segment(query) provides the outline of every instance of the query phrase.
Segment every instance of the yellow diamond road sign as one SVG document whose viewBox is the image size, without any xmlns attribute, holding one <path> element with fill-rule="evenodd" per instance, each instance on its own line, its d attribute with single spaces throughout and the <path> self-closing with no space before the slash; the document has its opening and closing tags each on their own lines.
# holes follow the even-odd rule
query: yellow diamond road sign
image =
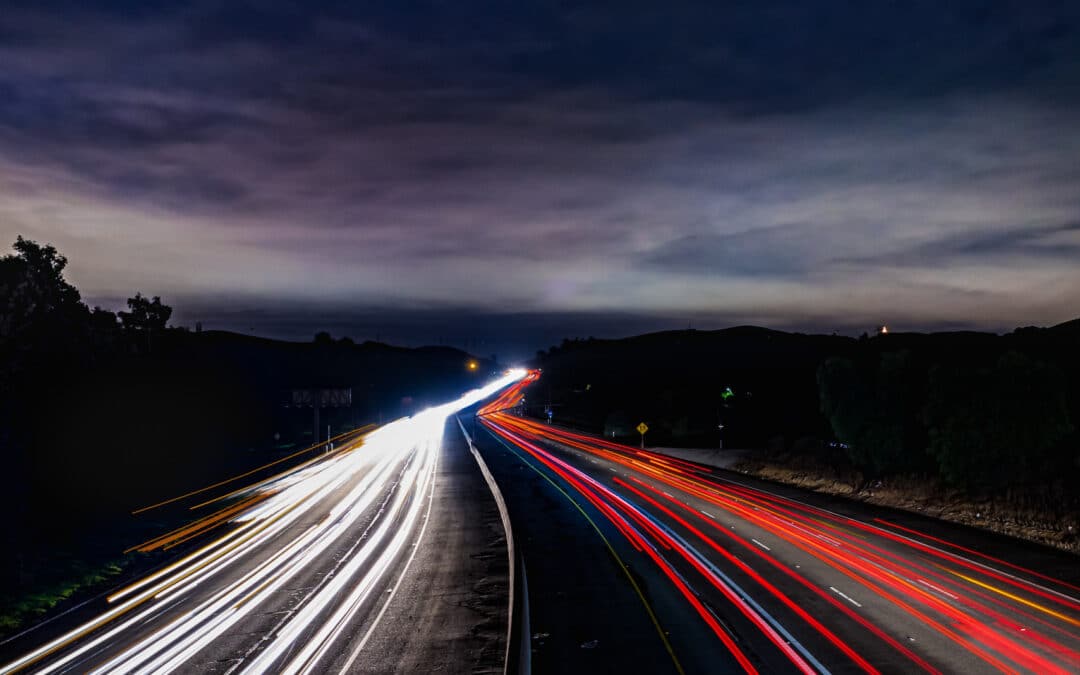
<svg viewBox="0 0 1080 675">
<path fill-rule="evenodd" d="M 639 433 L 643 435 L 648 431 L 649 427 L 643 422 L 636 427 L 636 429 Z"/>
</svg>

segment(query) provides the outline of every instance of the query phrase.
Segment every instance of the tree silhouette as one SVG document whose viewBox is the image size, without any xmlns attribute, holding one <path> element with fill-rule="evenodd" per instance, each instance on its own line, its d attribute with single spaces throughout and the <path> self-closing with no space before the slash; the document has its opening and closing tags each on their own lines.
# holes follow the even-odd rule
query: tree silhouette
<svg viewBox="0 0 1080 675">
<path fill-rule="evenodd" d="M 145 297 L 139 292 L 133 297 L 128 299 L 127 304 L 130 311 L 120 311 L 118 315 L 124 330 L 145 335 L 148 353 L 151 348 L 151 334 L 164 330 L 173 311 L 171 307 L 162 303 L 159 296 L 155 296 L 151 299 Z"/>
<path fill-rule="evenodd" d="M 31 328 L 43 319 L 82 319 L 86 311 L 85 305 L 81 304 L 79 291 L 64 279 L 63 272 L 68 262 L 51 244 L 43 246 L 19 236 L 14 246 L 16 254 L 0 257 L 0 340 L 9 339 Z"/>
<path fill-rule="evenodd" d="M 920 372 L 913 366 L 910 352 L 883 352 L 875 368 L 865 365 L 861 367 L 849 358 L 830 358 L 819 368 L 818 379 L 821 410 L 829 420 L 838 439 L 847 445 L 846 452 L 853 463 L 873 476 L 926 469 L 928 463 L 923 448 L 921 410 L 923 395 Z"/>
<path fill-rule="evenodd" d="M 1068 454 L 1060 452 L 1062 442 L 1074 430 L 1068 413 L 1066 382 L 1058 370 L 1017 352 L 1007 352 L 993 366 L 975 369 L 940 365 L 931 372 L 929 398 L 926 415 L 929 426 L 929 451 L 937 461 L 942 476 L 951 483 L 974 490 L 996 491 L 1014 485 L 1048 480 L 1067 468 Z"/>
<path fill-rule="evenodd" d="M 63 273 L 68 261 L 51 245 L 41 245 L 19 236 L 14 244 L 15 254 L 0 257 L 0 392 L 10 393 L 18 379 L 32 377 L 34 371 L 60 371 L 78 362 L 86 355 L 89 311 L 81 301 L 79 291 L 64 279 Z"/>
</svg>

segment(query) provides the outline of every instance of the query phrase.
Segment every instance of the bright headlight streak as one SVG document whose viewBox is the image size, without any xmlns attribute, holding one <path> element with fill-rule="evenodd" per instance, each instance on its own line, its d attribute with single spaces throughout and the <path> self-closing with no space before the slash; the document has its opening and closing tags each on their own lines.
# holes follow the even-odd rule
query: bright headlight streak
<svg viewBox="0 0 1080 675">
<path fill-rule="evenodd" d="M 208 565 L 217 562 L 214 571 L 218 571 L 238 559 L 240 555 L 263 544 L 269 538 L 283 530 L 303 513 L 297 510 L 291 517 L 277 521 L 264 521 L 260 528 L 250 534 L 247 541 L 237 542 L 232 550 L 221 551 L 214 557 L 191 569 L 181 571 L 175 579 L 169 579 L 141 594 L 130 602 L 118 607 L 115 613 L 111 612 L 103 617 L 105 621 L 114 618 L 115 614 L 124 611 L 170 587 L 181 579 L 188 577 Z M 52 672 L 96 646 L 117 635 L 127 629 L 140 623 L 158 610 L 153 607 L 131 618 L 116 628 L 67 655 L 61 660 L 40 671 L 44 673 Z M 319 491 L 322 497 L 332 492 L 335 486 L 326 486 Z M 72 638 L 57 640 L 59 646 Z M 95 628 L 101 625 L 104 621 L 94 621 Z M 31 661 L 36 657 L 32 654 L 27 656 Z M 229 559 L 224 557 L 229 554 Z"/>
<path fill-rule="evenodd" d="M 420 469 L 422 484 L 412 492 L 412 498 L 407 512 L 390 543 L 374 562 L 371 569 L 357 581 L 353 591 L 328 620 L 324 621 L 316 634 L 307 640 L 303 648 L 283 671 L 284 673 L 309 672 L 337 639 L 370 595 L 375 583 L 383 577 L 397 558 L 405 545 L 413 536 L 424 506 L 424 499 L 434 479 L 439 447 L 437 442 L 428 444 L 424 451 L 423 465 Z M 327 587 L 309 606 L 314 607 L 319 604 L 327 608 L 341 592 L 369 555 L 362 551 L 350 563 L 350 569 L 346 570 L 335 580 L 336 588 Z M 378 538 L 385 538 L 392 524 L 393 519 L 387 519 Z M 403 492 L 399 504 L 403 504 L 407 494 Z M 295 639 L 300 632 L 297 628 L 291 637 Z M 317 611 L 312 611 L 311 618 L 317 617 Z"/>
<path fill-rule="evenodd" d="M 134 626 L 138 625 L 151 616 L 159 611 L 159 606 L 155 604 L 137 615 L 128 619 L 122 624 L 67 655 L 62 660 L 58 661 L 39 671 L 41 673 L 48 673 L 63 667 L 73 659 L 114 637 Z M 154 592 L 152 590 L 142 596 L 126 603 L 126 605 L 135 604 Z M 130 648 L 116 658 L 123 658 L 131 653 L 132 648 Z M 188 616 L 190 612 L 183 615 Z"/>
<path fill-rule="evenodd" d="M 241 526 L 182 558 L 111 595 L 110 603 L 131 597 L 93 619 L 1 668 L 0 674 L 19 670 L 98 630 L 146 602 L 159 600 L 38 670 L 44 673 L 53 672 L 161 612 L 164 601 L 188 593 L 271 541 L 310 509 L 366 468 L 371 468 L 361 481 L 362 489 L 355 489 L 334 504 L 325 521 L 297 535 L 256 568 L 139 643 L 115 655 L 108 663 L 126 671 L 141 666 L 157 671 L 173 669 L 224 632 L 340 538 L 388 485 L 394 465 L 405 461 L 411 478 L 402 482 L 392 514 L 398 514 L 408 498 L 413 498 L 398 537 L 394 537 L 382 555 L 377 556 L 363 586 L 368 589 L 388 570 L 401 548 L 418 521 L 420 497 L 432 484 L 439 439 L 448 416 L 491 395 L 527 375 L 519 369 L 482 388 L 470 392 L 454 402 L 429 409 L 413 417 L 395 421 L 368 435 L 363 452 L 350 451 L 300 466 L 293 471 L 230 493 L 229 497 L 261 491 L 277 491 L 273 496 L 228 520 Z M 355 595 L 337 614 L 344 617 L 342 624 L 325 630 L 326 644 L 332 644 L 365 599 Z M 383 512 L 379 529 L 384 540 L 391 519 Z M 371 558 L 374 547 L 357 560 Z M 413 451 L 422 457 L 406 462 Z"/>
<path fill-rule="evenodd" d="M 116 607 L 62 636 L 55 639 L 17 660 L 6 665 L 0 672 L 5 674 L 20 669 L 69 642 L 93 631 L 152 597 L 161 589 L 176 581 L 166 580 L 153 588 Z M 129 625 L 141 620 L 153 612 L 145 612 L 127 623 L 67 656 L 64 661 L 52 665 L 39 671 L 43 673 L 51 672 L 59 667 L 69 659 L 79 655 L 108 638 L 117 634 Z M 225 536 L 150 577 L 157 578 L 166 573 L 182 568 L 184 564 L 190 563 L 205 551 L 209 551 L 219 547 L 223 540 L 243 533 L 241 530 Z M 146 580 L 135 583 L 110 597 L 110 602 L 145 584 Z"/>
<path fill-rule="evenodd" d="M 182 586 L 174 586 L 164 590 L 155 596 L 158 599 L 165 599 L 173 595 L 190 589 L 194 584 L 207 578 L 216 572 L 234 562 L 242 555 L 264 544 L 274 536 L 286 529 L 304 514 L 304 510 L 298 508 L 310 500 L 309 506 L 326 497 L 339 487 L 335 482 L 325 486 L 307 499 L 278 505 L 273 514 L 264 514 L 260 521 L 267 522 L 267 526 L 259 530 L 256 537 L 251 538 L 229 552 L 229 558 L 221 557 L 213 568 L 205 568 L 197 578 L 192 578 Z M 314 530 L 304 534 L 314 536 Z"/>
<path fill-rule="evenodd" d="M 447 415 L 490 395 L 486 389 L 470 393 L 455 403 L 424 411 L 411 420 L 401 420 L 380 430 L 369 440 L 370 450 L 364 455 L 375 455 L 376 461 L 380 462 L 393 457 L 392 450 L 400 453 L 402 445 L 416 447 L 425 436 L 441 435 Z M 166 662 L 161 656 L 145 666 L 148 671 L 168 670 L 172 662 L 181 663 L 218 636 L 242 618 L 246 613 L 230 612 L 202 630 L 198 639 Z M 248 610 L 258 604 L 330 544 L 336 536 L 323 539 L 323 545 L 316 547 L 291 567 L 290 571 L 279 575 L 276 582 L 262 589 L 257 599 L 245 603 Z M 219 612 L 221 608 L 216 605 L 201 613 L 204 617 Z M 179 637 L 171 632 L 160 639 L 174 643 Z M 143 649 L 143 656 L 147 650 L 153 653 L 159 650 Z M 341 502 L 347 505 L 350 500 L 346 499 Z M 503 385 L 496 383 L 495 390 Z M 342 532 L 347 528 L 342 527 L 337 531 Z M 404 489 L 401 494 L 408 493 Z"/>
<path fill-rule="evenodd" d="M 270 596 L 311 561 L 321 556 L 328 545 L 336 541 L 339 536 L 350 529 L 352 522 L 332 522 L 322 534 L 322 541 L 309 549 L 287 569 L 272 575 L 273 582 L 258 589 L 255 598 L 242 599 L 242 606 L 223 607 L 219 605 L 207 609 L 201 619 L 206 622 L 193 641 L 182 643 L 173 651 L 165 651 L 155 659 L 143 665 L 138 672 L 143 673 L 167 672 L 183 663 L 222 634 L 243 617 L 251 609 Z M 408 475 L 401 481 L 403 486 L 400 494 L 408 494 L 409 485 L 412 481 Z M 392 521 L 392 512 L 389 517 L 383 517 L 380 532 L 385 531 Z M 377 534 L 367 548 L 379 544 L 384 534 Z M 358 508 L 354 516 L 359 517 L 363 510 Z M 343 577 L 335 574 L 334 581 Z M 232 597 L 225 603 L 231 605 Z M 113 671 L 110 667 L 102 671 Z M 407 470 L 407 474 L 416 472 Z"/>
<path fill-rule="evenodd" d="M 358 580 L 352 580 L 356 573 L 380 549 L 391 530 L 394 520 L 390 517 L 384 521 L 368 544 L 352 558 L 347 567 L 340 570 L 339 575 L 306 605 L 284 628 L 271 645 L 246 669 L 244 673 L 255 673 L 264 672 L 285 653 L 292 650 L 299 637 L 312 626 L 312 622 L 337 601 L 348 582 L 356 583 L 355 589 L 343 605 L 322 626 L 320 631 L 306 641 L 298 657 L 283 672 L 296 672 L 298 665 L 306 662 L 314 649 L 322 646 L 337 636 L 341 628 L 341 623 L 351 617 L 374 584 L 400 551 L 403 544 L 411 535 L 411 523 L 407 522 L 397 531 L 397 535 L 378 557 L 369 570 Z M 394 511 L 399 511 L 404 499 L 396 500 L 399 505 Z M 418 511 L 420 500 L 413 500 L 418 507 L 412 511 Z"/>
<path fill-rule="evenodd" d="M 421 501 L 415 498 L 405 522 L 385 552 L 375 562 L 372 569 L 358 583 L 352 594 L 322 626 L 318 633 L 307 641 L 301 651 L 288 665 L 285 672 L 309 672 L 335 641 L 361 606 L 375 583 L 386 571 L 412 533 L 421 510 Z M 384 428 L 382 434 L 394 436 L 405 431 L 411 437 L 394 440 L 410 442 L 415 447 L 424 445 L 425 465 L 425 485 L 433 479 L 436 454 L 439 448 L 438 439 L 441 435 L 448 416 L 483 399 L 524 375 L 524 370 L 511 374 L 489 387 L 469 393 L 454 403 L 427 410 L 413 418 L 411 428 Z M 319 614 L 325 611 L 369 556 L 362 550 L 350 562 L 297 616 L 292 618 L 270 647 L 266 649 L 245 669 L 245 673 L 263 672 L 281 657 Z M 372 542 L 372 551 L 389 527 L 392 518 L 387 518 Z M 401 489 L 397 503 L 401 504 L 410 491 Z"/>
<path fill-rule="evenodd" d="M 166 649 L 165 653 L 146 666 L 152 671 L 160 671 L 164 659 L 175 659 L 175 649 L 182 649 L 181 654 L 194 653 L 190 648 L 195 647 L 195 651 L 213 640 L 246 615 L 311 561 L 320 556 L 353 522 L 341 523 L 330 520 L 313 528 L 252 571 L 185 616 L 178 626 L 175 621 L 170 629 L 134 646 L 101 667 L 100 672 L 128 671 Z M 358 518 L 378 495 L 377 491 L 361 489 L 370 486 L 370 481 L 366 481 L 350 494 L 363 500 L 354 515 Z M 256 596 L 245 601 L 242 611 L 229 610 L 226 617 L 219 614 L 234 603 L 245 600 L 244 596 L 251 590 L 258 590 Z M 180 641 L 188 633 L 193 632 L 196 628 L 200 629 L 194 642 L 177 646 L 172 653 L 167 650 L 169 646 Z M 379 472 L 377 476 L 387 481 L 391 475 Z M 331 491 L 337 487 L 332 484 L 323 489 Z M 264 542 L 252 542 L 252 548 Z M 273 578 L 272 583 L 266 584 L 267 578 Z"/>
<path fill-rule="evenodd" d="M 112 603 L 157 580 L 170 574 L 187 565 L 196 563 L 204 555 L 209 556 L 217 549 L 246 533 L 258 525 L 257 523 L 245 523 L 244 525 L 222 536 L 192 553 L 156 572 L 151 574 L 108 596 L 107 601 Z"/>
<path fill-rule="evenodd" d="M 263 511 L 272 508 L 279 511 L 279 503 L 261 504 L 234 517 L 230 522 L 243 523 L 243 527 L 238 528 L 222 536 L 172 564 L 133 583 L 108 597 L 108 602 L 114 602 L 186 565 L 194 563 L 200 556 L 212 554 L 214 550 L 239 537 L 258 524 L 251 522 L 268 517 Z M 276 484 L 268 483 L 261 487 L 268 490 L 279 488 Z M 238 491 L 237 494 L 254 491 L 256 487 L 250 490 Z"/>
<path fill-rule="evenodd" d="M 23 667 L 67 643 L 103 626 L 111 620 L 123 614 L 149 599 L 161 589 L 175 582 L 175 580 L 168 580 L 103 614 L 96 619 L 28 654 L 21 659 L 8 665 L 0 672 L 7 673 Z M 39 673 L 49 673 L 64 667 L 67 663 L 133 626 L 137 625 L 159 611 L 159 607 L 154 605 L 102 635 L 83 645 L 60 660 L 38 670 Z"/>
<path fill-rule="evenodd" d="M 171 652 L 166 651 L 160 659 L 150 664 L 151 670 L 157 669 L 161 659 L 169 658 L 179 650 L 187 651 L 187 647 L 201 648 L 245 616 L 249 610 L 275 591 L 292 576 L 292 570 L 287 570 L 277 575 L 275 566 L 271 569 L 265 568 L 242 579 L 245 583 L 241 586 L 231 588 L 228 597 L 218 597 L 216 602 L 208 606 L 204 604 L 196 615 L 186 614 L 187 620 L 179 625 L 173 624 L 169 631 L 155 635 L 153 639 L 137 645 L 103 666 L 100 672 L 114 672 L 118 670 L 127 670 L 149 659 L 173 643 L 178 643 Z M 297 543 L 276 556 L 272 562 L 278 562 L 310 543 L 306 540 Z M 244 596 L 251 591 L 260 591 L 252 600 L 244 603 Z M 281 583 L 275 583 L 269 586 L 264 585 L 267 577 L 279 579 Z M 190 632 L 197 640 L 193 642 L 180 642 Z M 244 605 L 243 612 L 235 612 L 239 606 L 236 602 Z M 307 563 L 313 556 L 305 556 L 301 563 Z M 235 620 L 221 624 L 232 615 Z M 313 529 L 312 535 L 317 534 Z"/>
<path fill-rule="evenodd" d="M 415 536 L 413 528 L 419 521 L 419 515 L 423 508 L 423 499 L 414 499 L 406 526 L 398 531 L 387 550 L 381 555 L 369 573 L 363 578 L 349 597 L 311 640 L 306 643 L 304 649 L 283 672 L 290 673 L 297 672 L 312 673 L 320 661 L 333 646 L 356 614 L 371 596 L 374 584 L 385 575 L 406 545 Z M 318 650 L 311 651 L 314 645 L 318 645 Z M 306 664 L 302 669 L 298 669 L 299 664 Z"/>
</svg>

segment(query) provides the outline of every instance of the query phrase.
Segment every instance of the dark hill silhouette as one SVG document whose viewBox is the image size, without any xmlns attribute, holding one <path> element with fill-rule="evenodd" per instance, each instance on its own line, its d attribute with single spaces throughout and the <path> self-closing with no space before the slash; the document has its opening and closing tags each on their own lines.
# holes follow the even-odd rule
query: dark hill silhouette
<svg viewBox="0 0 1080 675">
<path fill-rule="evenodd" d="M 320 333 L 310 343 L 284 342 L 219 331 L 193 332 L 166 326 L 173 310 L 158 297 L 135 294 L 121 313 L 86 306 L 78 290 L 64 278 L 67 260 L 57 249 L 18 237 L 12 255 L 0 256 L 0 456 L 8 481 L 0 496 L 0 508 L 7 515 L 0 526 L 0 598 L 10 598 L 71 576 L 78 565 L 97 565 L 135 542 L 130 510 L 203 486 L 312 444 L 315 435 L 311 408 L 286 407 L 292 388 L 351 387 L 352 406 L 322 412 L 318 436 L 325 438 L 326 424 L 335 432 L 412 413 L 428 404 L 449 399 L 488 380 L 495 365 L 448 347 L 408 349 L 370 342 L 359 344 Z M 70 551 L 71 557 L 57 558 L 56 551 Z"/>
<path fill-rule="evenodd" d="M 827 355 L 851 352 L 857 341 L 847 337 L 792 334 L 749 325 L 714 331 L 689 330 L 654 333 L 617 340 L 568 340 L 538 356 L 537 364 L 545 371 L 529 403 L 539 405 L 551 399 L 557 419 L 594 430 L 602 430 L 608 417 L 623 412 L 636 422 L 648 421 L 652 443 L 697 444 L 762 444 L 771 436 L 792 433 L 820 435 L 829 431 L 816 407 L 815 370 Z M 757 433 L 765 426 L 752 421 L 774 407 L 768 434 Z M 730 386 L 736 395 L 725 402 L 721 395 Z M 737 420 L 729 413 L 737 403 L 742 413 Z"/>
<path fill-rule="evenodd" d="M 7 514 L 3 529 L 4 596 L 14 597 L 71 575 L 70 566 L 51 563 L 58 547 L 71 553 L 78 565 L 98 565 L 143 537 L 159 516 L 132 517 L 133 509 L 198 488 L 312 444 L 312 409 L 285 407 L 291 387 L 351 387 L 353 406 L 321 411 L 321 437 L 330 423 L 333 433 L 410 414 L 431 403 L 447 400 L 488 380 L 495 364 L 477 358 L 478 369 L 468 369 L 469 354 L 445 347 L 408 349 L 372 342 L 357 345 L 338 340 L 328 344 L 284 342 L 218 331 L 195 333 L 168 329 L 154 338 L 153 352 L 113 354 L 82 370 L 45 374 L 30 387 L 19 390 L 27 400 L 14 427 L 0 430 L 6 439 L 3 450 L 10 481 L 3 500 Z"/>
<path fill-rule="evenodd" d="M 325 438 L 325 425 L 335 433 L 367 423 L 391 420 L 456 395 L 490 377 L 494 364 L 477 359 L 483 366 L 474 371 L 466 367 L 472 356 L 449 348 L 405 349 L 377 343 L 354 344 L 337 340 L 328 344 L 284 342 L 218 331 L 198 333 L 170 330 L 157 337 L 153 353 L 111 359 L 107 366 L 86 370 L 55 389 L 49 405 L 35 407 L 35 433 L 27 439 L 36 495 L 48 496 L 48 502 L 79 509 L 91 489 L 100 508 L 114 507 L 118 512 L 170 492 L 189 489 L 232 469 L 266 461 L 276 445 L 309 445 L 314 438 L 312 409 L 288 407 L 292 388 L 352 388 L 352 407 L 322 410 L 320 437 Z"/>
<path fill-rule="evenodd" d="M 946 472 L 949 481 L 977 490 L 999 490 L 1025 483 L 1075 478 L 1080 412 L 1080 319 L 1048 328 L 1022 328 L 1004 335 L 971 331 L 927 333 L 896 332 L 861 338 L 790 333 L 747 325 L 715 331 L 667 331 L 614 340 L 574 339 L 537 354 L 536 363 L 545 374 L 526 396 L 530 411 L 541 416 L 549 405 L 556 421 L 637 441 L 633 428 L 640 420 L 649 424 L 649 444 L 708 447 L 738 447 L 818 454 L 825 460 L 850 462 L 869 475 L 897 472 Z M 1002 470 L 982 472 L 978 457 L 958 458 L 953 455 L 965 446 L 983 449 Z M 829 444 L 843 440 L 846 452 L 838 452 Z"/>
<path fill-rule="evenodd" d="M 1070 335 L 1076 337 L 1080 337 L 1080 317 L 1051 327 L 1048 330 L 1058 333 Z"/>
</svg>

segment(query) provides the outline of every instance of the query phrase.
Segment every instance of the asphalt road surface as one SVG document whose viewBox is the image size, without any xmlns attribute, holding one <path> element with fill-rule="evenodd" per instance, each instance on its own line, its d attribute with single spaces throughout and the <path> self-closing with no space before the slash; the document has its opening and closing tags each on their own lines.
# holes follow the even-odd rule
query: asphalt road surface
<svg viewBox="0 0 1080 675">
<path fill-rule="evenodd" d="M 514 626 L 528 625 L 525 665 L 540 673 L 904 672 L 1080 672 L 1080 569 L 1074 556 L 906 514 L 782 487 L 510 415 L 532 375 L 517 373 L 456 402 L 398 421 L 283 473 L 206 500 L 196 511 L 202 518 L 144 544 L 146 550 L 178 546 L 177 558 L 103 598 L 4 645 L 2 672 L 264 672 L 501 672 L 507 662 L 510 570 L 500 514 L 453 418 L 458 412 L 502 390 L 478 417 L 462 416 L 506 501 L 528 586 L 514 607 Z"/>
<path fill-rule="evenodd" d="M 78 619 L 52 622 L 5 646 L 9 660 L 0 672 L 262 673 L 355 672 L 502 672 L 506 653 L 509 567 L 501 521 L 495 502 L 462 438 L 453 414 L 519 379 L 517 373 L 455 402 L 379 428 L 362 439 L 279 475 L 212 500 L 198 512 L 211 514 L 147 544 L 151 548 L 189 541 L 183 556 L 78 612 Z"/>
<path fill-rule="evenodd" d="M 481 412 L 474 437 L 505 495 L 528 573 L 535 672 L 1005 672 L 1080 673 L 1080 561 L 1075 556 L 911 515 L 765 484 L 733 473 L 628 447 L 508 414 L 521 395 L 514 387 Z"/>
</svg>

